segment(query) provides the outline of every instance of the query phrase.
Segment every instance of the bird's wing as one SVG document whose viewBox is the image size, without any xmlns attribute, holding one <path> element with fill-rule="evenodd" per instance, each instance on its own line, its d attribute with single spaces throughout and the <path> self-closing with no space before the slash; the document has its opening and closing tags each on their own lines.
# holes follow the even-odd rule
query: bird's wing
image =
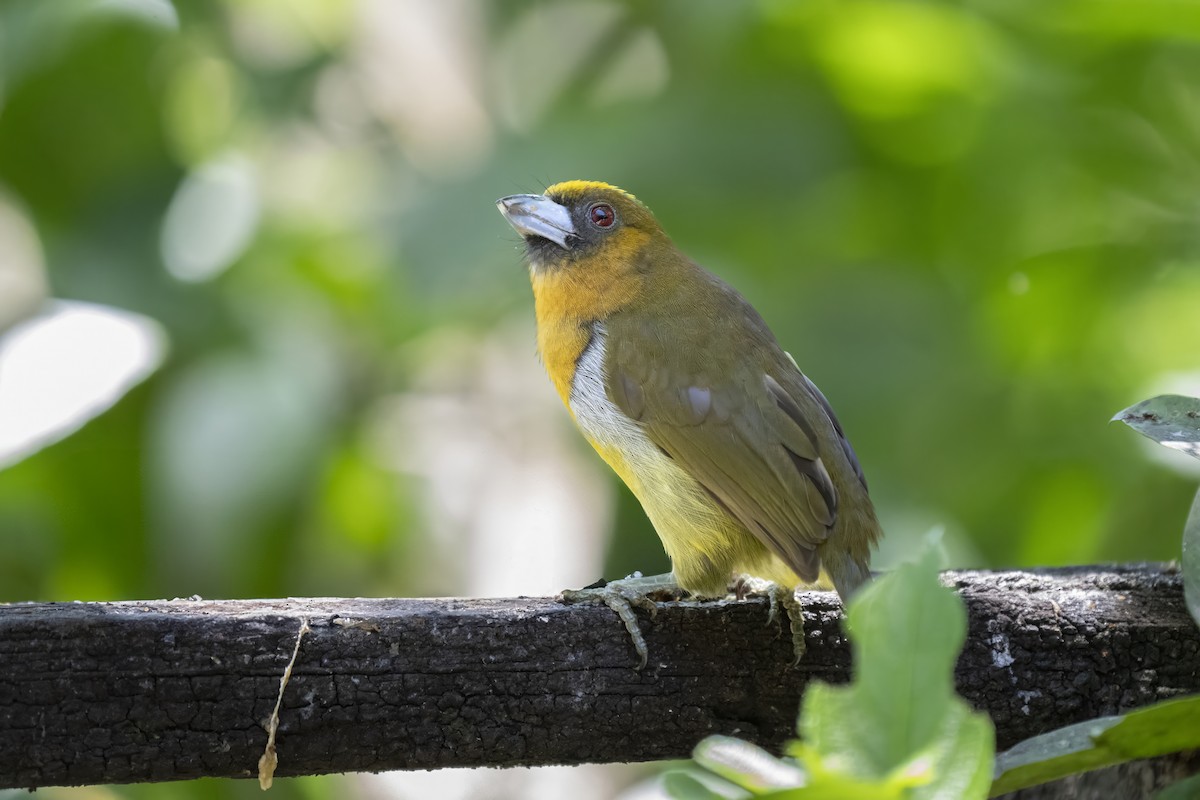
<svg viewBox="0 0 1200 800">
<path fill-rule="evenodd" d="M 781 354 L 772 371 L 753 364 L 733 365 L 732 374 L 712 375 L 713 366 L 704 363 L 702 356 L 681 359 L 677 350 L 668 358 L 665 343 L 641 338 L 637 346 L 616 346 L 609 351 L 605 370 L 607 395 L 624 413 L 639 423 L 651 441 L 699 482 L 721 506 L 808 583 L 818 578 L 819 560 L 815 548 L 829 536 L 837 516 L 838 493 L 821 453 L 820 441 L 832 441 L 833 421 L 821 393 Z M 690 352 L 704 353 L 700 346 Z"/>
</svg>

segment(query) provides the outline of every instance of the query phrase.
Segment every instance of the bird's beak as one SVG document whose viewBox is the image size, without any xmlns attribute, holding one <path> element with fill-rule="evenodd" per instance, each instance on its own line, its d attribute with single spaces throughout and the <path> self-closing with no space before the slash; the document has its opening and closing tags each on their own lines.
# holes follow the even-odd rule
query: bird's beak
<svg viewBox="0 0 1200 800">
<path fill-rule="evenodd" d="M 497 207 L 514 229 L 524 237 L 535 236 L 544 238 L 555 243 L 564 249 L 568 249 L 568 239 L 577 235 L 568 209 L 547 197 L 533 194 L 519 194 L 502 198 L 497 201 Z"/>
</svg>

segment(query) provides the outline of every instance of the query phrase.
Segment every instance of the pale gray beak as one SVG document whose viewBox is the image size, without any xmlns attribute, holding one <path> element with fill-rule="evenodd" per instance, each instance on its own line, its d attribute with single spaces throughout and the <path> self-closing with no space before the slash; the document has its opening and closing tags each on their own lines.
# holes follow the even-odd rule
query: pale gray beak
<svg viewBox="0 0 1200 800">
<path fill-rule="evenodd" d="M 530 194 L 519 194 L 502 198 L 497 201 L 497 207 L 514 229 L 524 237 L 537 236 L 552 241 L 564 249 L 568 249 L 568 239 L 577 235 L 568 209 L 545 196 Z"/>
</svg>

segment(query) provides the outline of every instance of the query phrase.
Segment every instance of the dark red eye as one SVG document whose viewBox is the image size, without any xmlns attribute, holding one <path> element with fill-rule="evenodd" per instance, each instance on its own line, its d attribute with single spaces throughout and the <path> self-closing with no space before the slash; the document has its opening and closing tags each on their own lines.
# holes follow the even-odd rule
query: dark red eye
<svg viewBox="0 0 1200 800">
<path fill-rule="evenodd" d="M 615 213 L 613 209 L 610 205 L 603 203 L 597 203 L 590 208 L 588 213 L 592 223 L 602 228 L 608 228 L 612 226 L 616 219 Z"/>
</svg>

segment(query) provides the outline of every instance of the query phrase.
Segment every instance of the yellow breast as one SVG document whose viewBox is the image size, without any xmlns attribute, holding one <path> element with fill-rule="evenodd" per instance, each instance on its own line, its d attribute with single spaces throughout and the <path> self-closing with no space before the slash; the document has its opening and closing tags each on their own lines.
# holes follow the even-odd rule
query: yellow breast
<svg viewBox="0 0 1200 800">
<path fill-rule="evenodd" d="M 626 280 L 613 280 L 613 272 L 630 262 L 626 254 L 621 252 L 619 261 L 596 259 L 584 269 L 545 271 L 534 268 L 531 272 L 537 321 L 539 353 L 557 392 L 587 440 L 649 510 L 662 493 L 650 487 L 675 485 L 688 479 L 607 397 L 603 369 L 606 341 L 603 319 L 634 301 L 641 280 L 629 274 Z"/>
<path fill-rule="evenodd" d="M 534 265 L 531 274 L 538 333 L 538 349 L 544 364 L 563 402 L 569 406 L 572 383 L 576 366 L 591 338 L 591 326 L 633 302 L 641 290 L 643 280 L 631 269 L 632 255 L 643 245 L 647 237 L 642 232 L 625 231 L 621 241 L 590 260 L 584 268 L 543 270 Z"/>
</svg>

